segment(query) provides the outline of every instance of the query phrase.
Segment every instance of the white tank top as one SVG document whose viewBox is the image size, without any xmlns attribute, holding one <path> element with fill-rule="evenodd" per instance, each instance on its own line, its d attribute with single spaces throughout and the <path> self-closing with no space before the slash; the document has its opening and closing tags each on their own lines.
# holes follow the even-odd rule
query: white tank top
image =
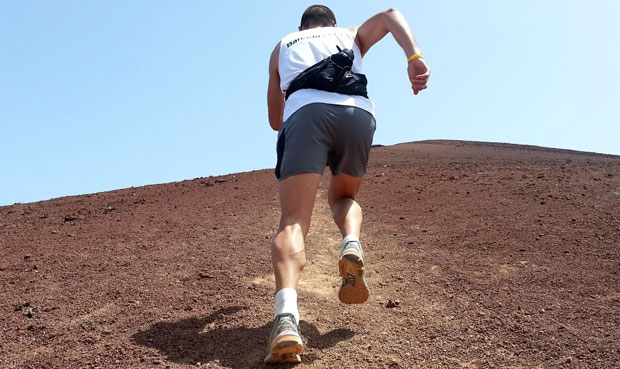
<svg viewBox="0 0 620 369">
<path fill-rule="evenodd" d="M 354 59 L 351 72 L 361 73 L 362 65 L 362 58 L 359 48 L 354 42 L 355 34 L 351 29 L 332 27 L 320 27 L 289 34 L 281 40 L 278 65 L 280 78 L 280 87 L 284 94 L 294 78 L 305 69 L 338 52 L 338 47 L 351 49 L 354 53 Z M 296 111 L 307 104 L 316 103 L 325 103 L 358 107 L 370 112 L 374 117 L 375 112 L 373 103 L 370 99 L 356 95 L 347 95 L 313 89 L 301 89 L 290 95 L 285 104 L 283 120 L 285 121 Z"/>
</svg>

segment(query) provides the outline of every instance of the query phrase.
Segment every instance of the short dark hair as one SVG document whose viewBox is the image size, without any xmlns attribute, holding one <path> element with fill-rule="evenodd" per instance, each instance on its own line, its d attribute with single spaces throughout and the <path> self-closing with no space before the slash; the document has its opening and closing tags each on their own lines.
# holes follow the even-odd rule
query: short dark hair
<svg viewBox="0 0 620 369">
<path fill-rule="evenodd" d="M 334 13 L 328 7 L 321 5 L 312 5 L 305 10 L 302 16 L 301 21 L 301 26 L 304 30 L 312 26 L 317 26 L 315 25 L 326 27 L 332 26 L 336 26 L 336 19 Z"/>
</svg>

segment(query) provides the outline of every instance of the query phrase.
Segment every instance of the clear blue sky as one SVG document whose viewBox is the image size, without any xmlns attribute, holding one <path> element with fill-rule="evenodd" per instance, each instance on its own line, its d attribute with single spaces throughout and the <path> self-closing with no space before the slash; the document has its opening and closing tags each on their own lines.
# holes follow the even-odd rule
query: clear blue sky
<svg viewBox="0 0 620 369">
<path fill-rule="evenodd" d="M 268 126 L 266 104 L 267 63 L 271 50 L 283 35 L 296 30 L 302 11 L 314 2 L 302 1 L 75 1 L 3 1 L 0 5 L 0 205 L 24 202 L 273 167 L 276 135 Z M 404 12 L 432 70 L 429 89 L 414 97 L 406 80 L 406 57 L 390 35 L 373 48 L 363 61 L 371 98 L 376 102 L 378 121 L 375 143 L 388 144 L 427 139 L 455 139 L 518 143 L 615 154 L 620 154 L 620 1 L 494 1 L 330 1 L 323 3 L 333 8 L 340 26 L 356 26 L 372 15 L 392 5 Z"/>
</svg>

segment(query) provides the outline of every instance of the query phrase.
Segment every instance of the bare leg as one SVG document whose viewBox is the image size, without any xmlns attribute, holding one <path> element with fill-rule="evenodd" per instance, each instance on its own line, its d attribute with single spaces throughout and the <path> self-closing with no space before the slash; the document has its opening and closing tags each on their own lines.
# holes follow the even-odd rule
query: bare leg
<svg viewBox="0 0 620 369">
<path fill-rule="evenodd" d="M 314 173 L 304 173 L 287 178 L 279 182 L 279 187 L 281 210 L 280 226 L 271 244 L 271 253 L 276 285 L 276 292 L 284 288 L 291 288 L 296 289 L 299 278 L 306 261 L 304 245 L 304 239 L 309 229 L 312 212 L 317 190 L 322 175 Z"/>
<path fill-rule="evenodd" d="M 362 210 L 355 198 L 358 192 L 362 182 L 362 177 L 354 177 L 343 174 L 331 178 L 328 197 L 328 201 L 332 211 L 333 218 L 343 237 L 353 234 L 359 238 L 360 234 L 362 219 Z"/>
<path fill-rule="evenodd" d="M 303 343 L 298 331 L 299 317 L 296 288 L 299 278 L 306 261 L 304 245 L 304 239 L 309 229 L 312 212 L 318 186 L 322 175 L 313 173 L 305 173 L 289 177 L 279 182 L 279 188 L 281 211 L 280 225 L 271 245 L 271 253 L 276 285 L 276 314 L 273 328 L 270 338 L 267 355 L 264 360 L 267 363 L 299 363 L 301 360 L 299 355 L 303 348 Z"/>
<path fill-rule="evenodd" d="M 362 177 L 353 177 L 342 174 L 331 178 L 328 200 L 332 211 L 333 218 L 343 237 L 354 236 L 359 239 L 362 219 L 362 211 L 355 199 L 361 185 Z M 365 302 L 369 296 L 369 291 L 364 276 L 364 268 L 363 251 L 359 242 L 347 242 L 341 251 L 338 267 L 343 282 L 339 291 L 339 298 L 343 303 L 352 304 Z"/>
</svg>

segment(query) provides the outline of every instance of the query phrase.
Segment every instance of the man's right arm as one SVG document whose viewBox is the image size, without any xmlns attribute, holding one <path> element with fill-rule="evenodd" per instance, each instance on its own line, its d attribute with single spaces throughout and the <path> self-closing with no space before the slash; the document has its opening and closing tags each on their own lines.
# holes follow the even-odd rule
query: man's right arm
<svg viewBox="0 0 620 369">
<path fill-rule="evenodd" d="M 278 132 L 283 122 L 284 102 L 285 104 L 284 96 L 280 88 L 280 79 L 278 67 L 279 52 L 280 48 L 280 43 L 278 43 L 271 54 L 269 65 L 269 78 L 267 95 L 268 111 L 268 117 L 271 128 Z"/>
<path fill-rule="evenodd" d="M 357 30 L 355 41 L 359 48 L 363 57 L 368 52 L 371 47 L 384 37 L 387 33 L 391 33 L 404 52 L 407 58 L 415 54 L 421 54 L 421 50 L 418 46 L 412 31 L 402 13 L 396 9 L 392 8 L 375 15 L 362 24 Z M 408 63 L 408 73 L 414 94 L 426 88 L 430 74 L 430 70 L 422 58 L 417 58 Z"/>
</svg>

